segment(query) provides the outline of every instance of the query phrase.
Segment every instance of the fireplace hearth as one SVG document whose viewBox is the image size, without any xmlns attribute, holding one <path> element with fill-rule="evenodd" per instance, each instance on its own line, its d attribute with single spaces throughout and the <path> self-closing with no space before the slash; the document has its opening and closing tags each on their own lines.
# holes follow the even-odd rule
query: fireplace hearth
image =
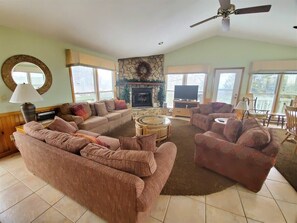
<svg viewBox="0 0 297 223">
<path fill-rule="evenodd" d="M 132 88 L 132 107 L 152 107 L 152 88 Z"/>
</svg>

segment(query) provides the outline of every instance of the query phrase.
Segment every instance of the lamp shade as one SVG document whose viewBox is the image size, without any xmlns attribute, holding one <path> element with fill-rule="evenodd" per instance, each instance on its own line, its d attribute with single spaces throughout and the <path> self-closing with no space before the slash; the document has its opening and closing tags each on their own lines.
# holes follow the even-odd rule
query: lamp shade
<svg viewBox="0 0 297 223">
<path fill-rule="evenodd" d="M 239 102 L 235 108 L 235 109 L 242 110 L 248 110 L 249 108 L 247 101 L 239 101 Z"/>
<path fill-rule="evenodd" d="M 14 91 L 12 96 L 9 102 L 14 103 L 18 103 L 33 102 L 42 101 L 43 99 L 41 96 L 31 84 L 18 84 L 15 90 Z"/>
</svg>

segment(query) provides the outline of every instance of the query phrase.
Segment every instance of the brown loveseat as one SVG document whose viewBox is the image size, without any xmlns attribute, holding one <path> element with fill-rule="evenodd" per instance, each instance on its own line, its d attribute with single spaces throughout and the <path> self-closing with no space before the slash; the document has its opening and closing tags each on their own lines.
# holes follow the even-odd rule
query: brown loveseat
<svg viewBox="0 0 297 223">
<path fill-rule="evenodd" d="M 216 117 L 217 118 L 229 118 L 237 116 L 233 112 L 232 114 L 233 109 L 233 105 L 219 102 L 211 102 L 213 103 L 205 104 L 200 104 L 198 108 L 192 108 L 192 113 L 190 121 L 191 124 L 205 131 L 208 131 L 211 127 Z"/>
<path fill-rule="evenodd" d="M 84 102 L 82 103 L 66 103 L 61 105 L 58 112 L 58 116 L 62 118 L 67 121 L 74 121 L 78 125 L 79 129 L 85 130 L 101 134 L 109 132 L 119 126 L 124 124 L 132 119 L 132 108 L 122 108 L 120 109 L 115 106 L 115 100 L 111 99 L 113 100 L 108 100 L 91 103 Z M 86 113 L 84 116 L 75 115 L 73 112 L 73 107 L 81 106 Z"/>
<path fill-rule="evenodd" d="M 110 145 L 110 149 L 103 148 L 96 144 L 86 142 L 86 138 L 80 138 L 64 133 L 54 131 L 34 126 L 34 129 L 25 127 L 26 135 L 15 131 L 14 136 L 16 145 L 20 152 L 29 171 L 46 181 L 54 187 L 73 199 L 110 223 L 121 223 L 144 222 L 160 193 L 168 178 L 173 166 L 176 154 L 176 147 L 173 143 L 167 142 L 158 147 L 155 152 L 147 151 L 121 150 L 119 140 L 105 136 L 89 132 L 90 136 Z M 105 165 L 96 161 L 91 160 L 92 156 L 97 156 L 99 152 L 99 159 L 104 159 L 109 165 Z M 146 177 L 139 177 L 137 172 L 141 172 Z M 87 131 L 78 130 L 79 133 L 89 134 Z M 136 163 L 137 167 L 133 168 L 129 163 L 133 164 Z M 115 168 L 109 166 L 114 164 Z M 119 169 L 124 167 L 125 171 Z M 83 158 L 83 154 L 88 154 L 84 157 Z M 79 151 L 82 156 L 78 155 Z M 120 159 L 124 159 L 123 163 Z"/>
<path fill-rule="evenodd" d="M 196 134 L 195 137 L 196 148 L 194 158 L 196 164 L 200 166 L 205 167 L 230 178 L 240 183 L 244 186 L 257 193 L 261 188 L 271 168 L 274 166 L 279 148 L 279 143 L 274 129 L 267 129 L 259 125 L 255 119 L 247 119 L 241 125 L 241 121 L 229 119 L 226 125 L 214 123 L 211 130 L 201 134 Z"/>
</svg>

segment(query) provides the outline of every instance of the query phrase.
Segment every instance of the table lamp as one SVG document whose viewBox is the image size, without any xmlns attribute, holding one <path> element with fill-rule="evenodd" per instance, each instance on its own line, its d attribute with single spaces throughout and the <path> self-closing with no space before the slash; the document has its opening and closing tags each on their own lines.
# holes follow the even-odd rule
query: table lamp
<svg viewBox="0 0 297 223">
<path fill-rule="evenodd" d="M 25 84 L 18 84 L 12 95 L 12 96 L 9 102 L 12 103 L 22 103 L 21 107 L 21 111 L 23 116 L 26 123 L 35 120 L 35 106 L 31 103 L 29 102 L 33 102 L 42 101 L 43 99 L 41 96 L 34 88 L 31 84 L 27 84 L 23 83 Z"/>
<path fill-rule="evenodd" d="M 246 100 L 242 100 L 240 101 L 239 101 L 236 107 L 235 107 L 237 119 L 239 120 L 243 120 L 245 112 L 249 109 L 248 102 Z"/>
</svg>

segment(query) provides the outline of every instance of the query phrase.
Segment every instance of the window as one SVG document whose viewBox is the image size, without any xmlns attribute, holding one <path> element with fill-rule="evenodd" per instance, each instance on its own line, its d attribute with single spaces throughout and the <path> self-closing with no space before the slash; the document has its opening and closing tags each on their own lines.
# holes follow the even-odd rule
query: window
<svg viewBox="0 0 297 223">
<path fill-rule="evenodd" d="M 286 73 L 277 73 L 275 74 L 252 74 L 250 82 L 250 93 L 253 93 L 254 97 L 257 97 L 257 109 L 262 109 L 272 111 L 279 113 L 284 113 L 284 104 L 289 105 L 291 100 L 297 95 L 297 73 L 292 74 Z"/>
<path fill-rule="evenodd" d="M 199 85 L 198 92 L 198 101 L 203 101 L 204 95 L 204 87 L 206 74 L 204 73 L 192 73 L 188 74 L 168 74 L 166 80 L 166 98 L 167 106 L 169 107 L 173 107 L 174 93 L 174 89 L 175 85 Z"/>
<path fill-rule="evenodd" d="M 38 88 L 42 87 L 45 82 L 45 76 L 43 73 L 29 72 L 23 72 L 16 71 L 12 72 L 12 77 L 16 84 L 21 84 L 25 83 L 28 84 L 28 83 L 32 84 L 35 89 L 40 89 Z"/>
<path fill-rule="evenodd" d="M 75 98 L 75 102 L 83 102 L 85 101 L 90 102 L 94 102 L 100 100 L 106 99 L 110 99 L 114 97 L 113 86 L 113 72 L 109 70 L 99 69 L 81 66 L 71 66 L 73 89 Z"/>
</svg>

